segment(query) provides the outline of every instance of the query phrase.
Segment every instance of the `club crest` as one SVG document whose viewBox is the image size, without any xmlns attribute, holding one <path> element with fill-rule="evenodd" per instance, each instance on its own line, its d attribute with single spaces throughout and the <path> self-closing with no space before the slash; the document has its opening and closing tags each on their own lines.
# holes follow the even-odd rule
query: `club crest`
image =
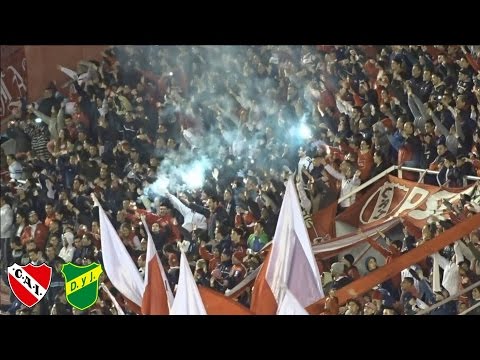
<svg viewBox="0 0 480 360">
<path fill-rule="evenodd" d="M 72 306 L 80 310 L 84 310 L 96 303 L 98 296 L 98 281 L 100 276 L 103 271 L 100 264 L 94 263 L 84 266 L 79 266 L 71 263 L 63 264 L 61 272 L 64 274 L 65 279 L 66 299 Z"/>
<path fill-rule="evenodd" d="M 8 268 L 8 279 L 10 287 L 12 291 L 19 301 L 28 307 L 32 307 L 40 301 L 46 294 L 50 285 L 52 272 L 52 268 L 44 263 L 40 265 L 32 265 L 31 263 L 23 266 L 14 264 Z"/>
</svg>

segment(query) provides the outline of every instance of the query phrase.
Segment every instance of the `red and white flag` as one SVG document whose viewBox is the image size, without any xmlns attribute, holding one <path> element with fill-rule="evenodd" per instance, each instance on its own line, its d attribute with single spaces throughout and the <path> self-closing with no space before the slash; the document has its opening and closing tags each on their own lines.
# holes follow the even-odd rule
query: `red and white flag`
<svg viewBox="0 0 480 360">
<path fill-rule="evenodd" d="M 138 307 L 137 311 L 141 308 L 144 289 L 144 282 L 136 266 L 107 216 L 104 210 L 96 198 L 92 197 L 95 204 L 99 209 L 100 230 L 103 265 L 106 273 L 113 286 L 127 299 Z"/>
<path fill-rule="evenodd" d="M 270 252 L 255 282 L 252 298 L 251 310 L 257 314 L 276 314 L 278 306 L 282 301 L 287 288 L 295 297 L 302 307 L 306 307 L 324 297 L 319 271 L 315 260 L 294 184 L 292 177 L 288 182 Z"/>
<path fill-rule="evenodd" d="M 171 315 L 207 315 L 205 308 L 200 295 L 199 290 L 195 281 L 187 259 L 183 251 L 181 253 L 179 279 L 175 296 L 170 312 Z"/>
<path fill-rule="evenodd" d="M 152 237 L 147 225 L 144 216 L 142 220 L 148 239 L 146 256 L 145 275 L 144 283 L 145 285 L 142 304 L 142 314 L 147 315 L 168 315 L 174 298 L 163 267 L 158 256 Z"/>
</svg>

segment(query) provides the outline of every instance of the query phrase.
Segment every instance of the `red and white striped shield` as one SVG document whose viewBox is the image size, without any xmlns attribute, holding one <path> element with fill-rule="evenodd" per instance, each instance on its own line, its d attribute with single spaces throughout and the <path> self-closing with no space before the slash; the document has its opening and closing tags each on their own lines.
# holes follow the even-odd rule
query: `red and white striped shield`
<svg viewBox="0 0 480 360">
<path fill-rule="evenodd" d="M 44 263 L 38 266 L 30 264 L 23 266 L 16 264 L 14 264 L 8 268 L 8 279 L 11 289 L 18 300 L 28 307 L 31 307 L 38 303 L 45 295 L 50 285 L 52 272 L 52 268 Z"/>
</svg>

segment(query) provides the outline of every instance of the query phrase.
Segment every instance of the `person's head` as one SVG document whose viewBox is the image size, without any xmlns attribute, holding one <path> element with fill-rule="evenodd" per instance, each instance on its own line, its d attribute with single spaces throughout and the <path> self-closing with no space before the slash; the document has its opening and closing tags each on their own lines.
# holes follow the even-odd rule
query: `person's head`
<svg viewBox="0 0 480 360">
<path fill-rule="evenodd" d="M 471 294 L 473 299 L 476 300 L 480 300 L 480 286 L 477 287 L 473 289 L 472 290 Z"/>
<path fill-rule="evenodd" d="M 168 208 L 165 203 L 160 203 L 158 207 L 158 215 L 163 217 L 164 216 L 168 215 Z"/>
<path fill-rule="evenodd" d="M 353 266 L 354 262 L 355 259 L 354 259 L 353 255 L 349 254 L 345 254 L 347 255 L 344 255 L 341 261 L 345 264 L 347 268 Z"/>
<path fill-rule="evenodd" d="M 232 191 L 229 189 L 225 189 L 224 192 L 223 197 L 225 202 L 230 202 L 232 199 Z"/>
<path fill-rule="evenodd" d="M 140 242 L 140 249 L 142 252 L 146 252 L 147 250 L 147 248 L 148 244 L 147 239 L 143 238 L 142 239 Z"/>
<path fill-rule="evenodd" d="M 223 225 L 217 225 L 214 232 L 215 238 L 215 240 L 220 241 L 227 237 L 228 235 L 228 229 Z"/>
<path fill-rule="evenodd" d="M 368 119 L 366 118 L 361 118 L 359 121 L 359 130 L 364 130 L 368 128 L 369 128 L 369 126 Z"/>
<path fill-rule="evenodd" d="M 120 230 L 122 236 L 124 237 L 128 237 L 130 234 L 132 230 L 131 225 L 127 223 L 125 223 L 121 225 Z"/>
<path fill-rule="evenodd" d="M 53 235 L 49 237 L 49 242 L 48 240 L 49 244 L 51 244 L 56 249 L 58 246 L 60 241 L 59 236 L 55 235 Z"/>
<path fill-rule="evenodd" d="M 215 211 L 218 206 L 218 200 L 216 196 L 211 195 L 211 196 L 208 197 L 207 202 L 206 204 L 208 208 L 211 212 Z"/>
<path fill-rule="evenodd" d="M 158 234 L 160 231 L 160 224 L 156 222 L 152 224 L 152 233 Z"/>
<path fill-rule="evenodd" d="M 222 248 L 218 245 L 214 246 L 212 250 L 212 254 L 213 254 L 215 258 L 219 258 L 220 257 Z"/>
<path fill-rule="evenodd" d="M 366 315 L 375 315 L 377 309 L 376 305 L 372 302 L 366 302 L 363 309 L 363 314 Z"/>
<path fill-rule="evenodd" d="M 363 153 L 364 152 L 370 151 L 371 147 L 371 140 L 369 139 L 365 139 L 361 141 L 360 145 L 360 149 Z"/>
<path fill-rule="evenodd" d="M 366 267 L 369 272 L 370 272 L 377 269 L 378 267 L 377 261 L 375 257 L 368 257 L 366 260 Z"/>
<path fill-rule="evenodd" d="M 467 106 L 467 100 L 465 96 L 463 95 L 458 95 L 456 99 L 456 108 L 460 110 L 462 110 L 466 108 Z"/>
<path fill-rule="evenodd" d="M 414 286 L 414 282 L 413 278 L 409 277 L 405 277 L 401 282 L 400 287 L 402 291 L 407 291 L 412 288 L 413 284 Z"/>
<path fill-rule="evenodd" d="M 413 122 L 409 121 L 408 121 L 406 122 L 405 122 L 403 130 L 406 135 L 409 136 L 413 135 L 415 128 L 414 130 L 414 126 Z"/>
<path fill-rule="evenodd" d="M 233 242 L 233 243 L 237 244 L 241 242 L 244 232 L 241 228 L 236 227 L 232 229 L 231 234 L 231 239 Z"/>
<path fill-rule="evenodd" d="M 415 78 L 419 78 L 422 74 L 422 66 L 421 68 L 420 64 L 415 64 L 412 68 L 412 76 Z"/>
<path fill-rule="evenodd" d="M 82 236 L 81 241 L 83 247 L 87 247 L 91 245 L 91 239 L 89 235 L 86 234 Z"/>
<path fill-rule="evenodd" d="M 405 116 L 399 116 L 397 120 L 396 127 L 400 132 L 404 129 L 404 127 L 406 120 L 407 120 Z"/>
<path fill-rule="evenodd" d="M 470 262 L 469 260 L 465 258 L 464 260 L 458 263 L 459 267 L 459 274 L 462 276 L 468 275 L 467 274 L 470 269 Z"/>
<path fill-rule="evenodd" d="M 449 168 L 453 167 L 456 163 L 456 160 L 454 155 L 450 153 L 446 153 L 444 159 L 444 163 L 443 163 L 445 167 Z"/>
<path fill-rule="evenodd" d="M 7 164 L 9 165 L 13 164 L 16 160 L 15 155 L 13 154 L 7 154 L 6 157 Z"/>
<path fill-rule="evenodd" d="M 342 275 L 344 275 L 345 271 L 345 264 L 342 262 L 336 262 L 332 264 L 330 270 L 331 273 L 333 278 L 335 279 Z"/>
<path fill-rule="evenodd" d="M 429 68 L 425 68 L 423 71 L 423 80 L 424 82 L 428 82 L 431 81 L 432 73 L 430 69 Z"/>
<path fill-rule="evenodd" d="M 433 73 L 431 77 L 431 80 L 434 86 L 436 86 L 440 84 L 442 82 L 443 78 L 441 74 L 442 73 Z"/>
<path fill-rule="evenodd" d="M 35 224 L 39 221 L 38 216 L 38 215 L 35 211 L 31 211 L 29 214 L 29 223 L 33 225 L 34 224 Z"/>
<path fill-rule="evenodd" d="M 359 315 L 360 313 L 360 309 L 361 309 L 360 305 L 358 301 L 354 299 L 351 299 L 347 301 L 348 315 Z"/>
<path fill-rule="evenodd" d="M 260 220 L 256 222 L 254 226 L 254 232 L 257 236 L 258 235 L 264 232 L 265 222 L 262 220 Z"/>
<path fill-rule="evenodd" d="M 441 143 L 437 145 L 437 153 L 439 156 L 443 156 L 446 152 L 448 150 L 445 144 L 443 143 Z"/>
<path fill-rule="evenodd" d="M 69 232 L 65 232 L 62 236 L 63 245 L 66 247 L 73 245 L 74 241 L 74 236 L 72 232 L 68 231 Z"/>
<path fill-rule="evenodd" d="M 384 156 L 382 152 L 380 151 L 375 151 L 374 153 L 373 160 L 376 165 L 380 165 L 383 161 L 384 163 Z"/>
<path fill-rule="evenodd" d="M 230 249 L 225 248 L 222 252 L 221 255 L 220 261 L 223 262 L 225 262 L 231 260 L 232 256 L 232 253 Z"/>
<path fill-rule="evenodd" d="M 55 249 L 53 245 L 47 245 L 45 249 L 46 255 L 49 261 L 51 261 L 56 257 L 56 253 Z"/>
<path fill-rule="evenodd" d="M 28 250 L 28 255 L 31 262 L 37 262 L 40 258 L 41 260 L 42 255 L 42 251 L 36 248 L 35 248 Z"/>
<path fill-rule="evenodd" d="M 21 212 L 17 212 L 16 217 L 16 223 L 17 225 L 24 224 L 26 222 L 26 218 L 24 214 Z"/>
<path fill-rule="evenodd" d="M 146 254 L 142 254 L 138 256 L 137 260 L 137 264 L 139 268 L 144 268 L 146 264 Z"/>
</svg>

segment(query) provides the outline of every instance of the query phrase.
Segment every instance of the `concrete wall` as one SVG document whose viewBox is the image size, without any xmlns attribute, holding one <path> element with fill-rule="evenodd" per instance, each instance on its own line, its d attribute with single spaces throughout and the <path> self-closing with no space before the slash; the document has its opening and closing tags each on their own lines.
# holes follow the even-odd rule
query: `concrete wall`
<svg viewBox="0 0 480 360">
<path fill-rule="evenodd" d="M 104 45 L 96 45 L 92 46 L 76 45 L 46 45 L 44 46 L 25 46 L 25 55 L 27 60 L 28 74 L 28 93 L 29 101 L 34 101 L 43 95 L 43 91 L 50 81 L 55 80 L 58 87 L 64 84 L 68 79 L 68 77 L 55 68 L 58 64 L 75 70 L 78 60 L 101 59 L 100 53 L 108 46 Z"/>
</svg>

